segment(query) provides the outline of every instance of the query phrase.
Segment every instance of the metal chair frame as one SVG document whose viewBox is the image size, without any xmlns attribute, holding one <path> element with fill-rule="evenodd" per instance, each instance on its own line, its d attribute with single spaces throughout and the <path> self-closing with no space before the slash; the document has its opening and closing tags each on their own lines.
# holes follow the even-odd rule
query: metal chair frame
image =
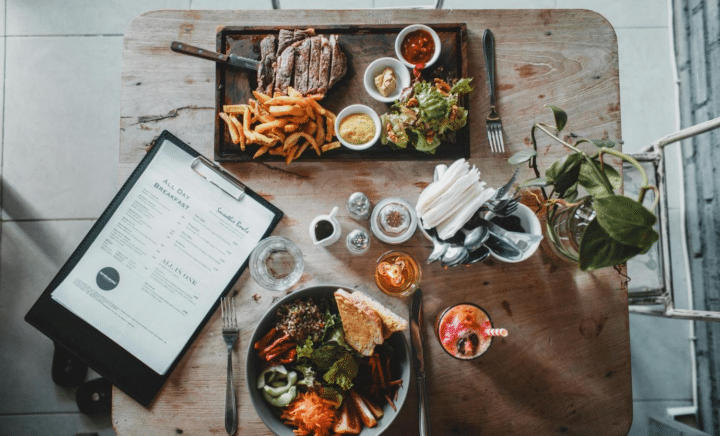
<svg viewBox="0 0 720 436">
<path fill-rule="evenodd" d="M 713 321 L 720 322 L 720 312 L 707 311 L 688 309 L 679 309 L 674 306 L 674 292 L 672 270 L 672 264 L 673 254 L 670 250 L 668 208 L 664 148 L 668 145 L 709 131 L 720 127 L 720 117 L 687 128 L 662 138 L 658 140 L 638 153 L 628 153 L 641 163 L 650 163 L 654 168 L 657 186 L 660 196 L 656 213 L 658 220 L 660 239 L 657 243 L 662 264 L 662 272 L 661 287 L 636 293 L 629 297 L 629 311 L 633 313 L 679 319 Z M 684 241 L 682 256 L 684 262 L 689 265 L 689 258 L 687 250 L 687 241 Z M 690 276 L 688 286 L 692 289 Z M 682 189 L 686 188 L 683 181 Z"/>
</svg>

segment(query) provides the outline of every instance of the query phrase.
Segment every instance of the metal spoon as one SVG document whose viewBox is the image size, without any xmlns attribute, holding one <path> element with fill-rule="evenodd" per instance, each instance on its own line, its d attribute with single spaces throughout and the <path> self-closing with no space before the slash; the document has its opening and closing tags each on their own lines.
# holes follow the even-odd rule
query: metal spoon
<svg viewBox="0 0 720 436">
<path fill-rule="evenodd" d="M 482 246 L 475 250 L 470 252 L 468 258 L 463 262 L 467 265 L 483 261 L 490 255 L 490 250 L 486 246 Z"/>
<path fill-rule="evenodd" d="M 463 262 L 468 256 L 468 251 L 462 246 L 451 245 L 441 259 L 441 265 L 444 267 L 452 267 L 457 265 Z"/>
<path fill-rule="evenodd" d="M 480 226 L 465 232 L 464 246 L 469 252 L 473 252 L 482 246 L 489 236 L 489 232 L 488 227 Z"/>
<path fill-rule="evenodd" d="M 432 240 L 433 244 L 433 249 L 427 260 L 427 265 L 441 258 L 446 252 L 450 246 L 450 244 L 446 242 L 439 240 L 436 230 L 433 228 L 428 230 L 428 234 L 429 234 Z"/>
</svg>

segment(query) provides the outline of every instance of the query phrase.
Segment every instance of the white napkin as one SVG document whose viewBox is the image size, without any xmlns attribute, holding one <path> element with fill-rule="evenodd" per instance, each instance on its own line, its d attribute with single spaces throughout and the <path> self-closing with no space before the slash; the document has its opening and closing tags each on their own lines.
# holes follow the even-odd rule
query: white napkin
<svg viewBox="0 0 720 436">
<path fill-rule="evenodd" d="M 480 181 L 480 171 L 475 167 L 470 168 L 469 163 L 464 159 L 459 159 L 446 168 L 442 165 L 437 165 L 435 173 L 436 180 L 432 183 L 421 193 L 416 206 L 416 210 L 422 226 L 426 229 L 436 227 L 441 239 L 448 238 L 457 232 L 472 216 L 477 209 L 495 194 L 495 189 L 485 188 L 485 182 Z"/>
</svg>

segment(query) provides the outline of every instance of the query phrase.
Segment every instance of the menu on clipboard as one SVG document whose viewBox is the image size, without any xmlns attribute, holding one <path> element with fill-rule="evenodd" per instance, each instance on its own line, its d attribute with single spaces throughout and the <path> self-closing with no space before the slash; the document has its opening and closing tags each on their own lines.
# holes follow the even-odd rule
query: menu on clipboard
<svg viewBox="0 0 720 436">
<path fill-rule="evenodd" d="M 115 378 L 124 371 L 111 361 L 118 356 L 99 354 L 100 349 L 108 346 L 147 372 L 146 376 L 160 381 L 164 379 L 216 308 L 219 300 L 236 282 L 256 244 L 271 232 L 283 213 L 169 133 L 164 132 L 93 228 L 26 317 L 29 322 L 88 362 L 90 366 L 143 404 L 149 402 L 147 393 L 135 395 Z M 48 311 L 65 318 L 74 326 L 70 331 L 47 320 Z M 89 343 L 71 335 L 88 335 Z M 94 349 L 98 341 L 103 345 Z"/>
</svg>

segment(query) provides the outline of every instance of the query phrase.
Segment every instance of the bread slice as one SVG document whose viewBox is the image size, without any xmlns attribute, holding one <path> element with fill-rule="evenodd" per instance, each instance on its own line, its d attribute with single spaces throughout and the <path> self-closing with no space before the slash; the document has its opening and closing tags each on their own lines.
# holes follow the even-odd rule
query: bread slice
<svg viewBox="0 0 720 436">
<path fill-rule="evenodd" d="M 375 345 L 380 344 L 384 341 L 383 334 L 383 324 L 379 315 L 371 308 L 366 303 L 353 300 L 351 294 L 339 288 L 334 294 L 343 326 L 346 342 L 354 349 L 363 355 L 370 356 L 373 354 Z"/>
<path fill-rule="evenodd" d="M 364 303 L 375 311 L 380 318 L 383 325 L 383 339 L 387 339 L 395 332 L 405 330 L 408 326 L 408 322 L 365 293 L 358 291 L 354 291 L 351 295 L 351 299 L 356 302 L 360 302 Z"/>
</svg>

